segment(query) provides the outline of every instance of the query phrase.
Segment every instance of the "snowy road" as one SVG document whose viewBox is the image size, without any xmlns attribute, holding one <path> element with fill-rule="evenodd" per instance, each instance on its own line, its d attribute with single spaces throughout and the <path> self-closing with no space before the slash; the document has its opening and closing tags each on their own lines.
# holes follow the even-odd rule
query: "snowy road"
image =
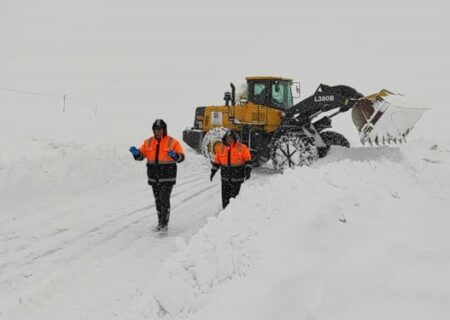
<svg viewBox="0 0 450 320">
<path fill-rule="evenodd" d="M 445 300 L 448 296 L 446 271 L 450 263 L 445 211 L 449 203 L 449 145 L 425 141 L 417 141 L 399 147 L 337 149 L 311 168 L 303 168 L 277 175 L 268 167 L 256 169 L 240 196 L 220 216 L 220 189 L 218 177 L 212 184 L 209 180 L 209 164 L 200 156 L 188 151 L 187 161 L 180 165 L 178 182 L 172 193 L 172 212 L 169 236 L 161 237 L 150 231 L 156 222 L 152 190 L 146 183 L 144 164 L 135 162 L 115 147 L 102 149 L 107 159 L 114 158 L 113 169 L 103 171 L 104 158 L 91 157 L 91 147 L 59 146 L 42 158 L 8 163 L 0 173 L 4 183 L 0 204 L 0 319 L 14 320 L 87 319 L 150 319 L 191 316 L 195 319 L 212 319 L 219 309 L 223 319 L 268 319 L 289 307 L 290 296 L 283 296 L 286 281 L 292 284 L 290 291 L 299 305 L 286 313 L 294 320 L 300 315 L 322 315 L 325 320 L 339 314 L 343 320 L 350 311 L 346 306 L 359 301 L 363 307 L 353 310 L 350 319 L 356 319 L 365 313 L 364 305 L 383 304 L 395 314 L 419 317 L 431 310 L 438 316 L 447 313 Z M 32 166 L 22 177 L 22 161 Z M 380 282 L 388 285 L 379 290 L 371 291 Z M 253 305 L 241 296 L 254 297 Z M 64 162 L 58 161 L 61 153 L 65 155 Z M 280 269 L 281 260 L 289 261 Z M 409 292 L 400 297 L 397 292 Z M 309 292 L 315 292 L 312 301 Z M 278 299 L 278 305 L 269 303 Z"/>
<path fill-rule="evenodd" d="M 218 213 L 220 204 L 218 180 L 211 184 L 201 167 L 194 171 L 182 173 L 172 193 L 172 212 L 170 234 L 163 239 L 150 231 L 156 220 L 151 187 L 144 185 L 145 177 L 110 184 L 71 197 L 60 196 L 49 201 L 8 214 L 9 219 L 3 219 L 0 237 L 2 244 L 0 255 L 0 285 L 1 317 L 5 319 L 47 319 L 52 318 L 81 319 L 92 315 L 95 310 L 95 319 L 110 319 L 114 316 L 124 319 L 130 317 L 133 310 L 130 301 L 136 304 L 144 289 L 151 285 L 158 266 L 173 251 L 174 237 L 179 236 L 187 240 L 203 225 L 207 217 Z M 142 304 L 149 303 L 149 299 L 142 298 Z M 141 305 L 134 310 L 142 310 Z"/>
</svg>

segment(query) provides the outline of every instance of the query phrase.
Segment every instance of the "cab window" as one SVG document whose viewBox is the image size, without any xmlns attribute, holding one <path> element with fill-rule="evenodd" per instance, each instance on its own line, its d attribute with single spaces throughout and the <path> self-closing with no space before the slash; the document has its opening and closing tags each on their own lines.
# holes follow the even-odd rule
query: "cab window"
<svg viewBox="0 0 450 320">
<path fill-rule="evenodd" d="M 265 104 L 266 100 L 266 84 L 263 82 L 255 82 L 253 88 L 253 95 L 254 103 L 257 104 Z"/>
<path fill-rule="evenodd" d="M 292 95 L 290 86 L 289 82 L 285 81 L 275 81 L 272 83 L 271 98 L 271 105 L 283 109 L 287 109 L 291 107 L 292 107 L 293 103 Z"/>
</svg>

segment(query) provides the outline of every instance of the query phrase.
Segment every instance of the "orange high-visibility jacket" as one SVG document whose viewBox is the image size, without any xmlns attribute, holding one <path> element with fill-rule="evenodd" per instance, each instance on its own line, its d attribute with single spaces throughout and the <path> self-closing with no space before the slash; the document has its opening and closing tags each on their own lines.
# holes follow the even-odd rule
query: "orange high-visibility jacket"
<svg viewBox="0 0 450 320">
<path fill-rule="evenodd" d="M 154 137 L 145 140 L 139 149 L 143 156 L 147 159 L 148 163 L 155 163 L 157 160 L 159 164 L 167 163 L 173 163 L 177 162 L 168 155 L 168 151 L 171 150 L 175 151 L 178 154 L 185 155 L 180 143 L 176 139 L 167 135 L 159 141 Z"/>
<path fill-rule="evenodd" d="M 218 147 L 214 159 L 213 164 L 213 168 L 218 169 L 220 166 L 221 172 L 222 180 L 225 180 L 235 182 L 240 182 L 244 181 L 246 172 L 247 169 L 251 169 L 251 155 L 246 145 L 236 141 L 233 145 L 229 146 L 223 144 Z"/>
<path fill-rule="evenodd" d="M 175 183 L 176 181 L 177 168 L 176 163 L 182 162 L 184 159 L 184 152 L 180 144 L 176 139 L 166 135 L 159 141 L 154 137 L 145 140 L 139 149 L 141 156 L 139 160 L 147 159 L 147 172 L 149 184 L 162 183 L 162 182 Z M 174 159 L 168 155 L 169 150 L 173 150 L 177 155 L 177 159 Z"/>
</svg>

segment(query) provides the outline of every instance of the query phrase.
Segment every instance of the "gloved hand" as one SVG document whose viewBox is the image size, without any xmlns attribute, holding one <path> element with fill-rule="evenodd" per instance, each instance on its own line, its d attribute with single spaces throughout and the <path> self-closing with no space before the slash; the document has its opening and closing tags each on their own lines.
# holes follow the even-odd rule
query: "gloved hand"
<svg viewBox="0 0 450 320">
<path fill-rule="evenodd" d="M 175 151 L 171 150 L 170 149 L 167 153 L 172 159 L 176 160 L 178 159 L 178 155 Z"/>
<path fill-rule="evenodd" d="M 250 178 L 251 174 L 251 170 L 249 167 L 246 172 L 245 179 L 246 180 L 248 180 Z"/>
<path fill-rule="evenodd" d="M 129 148 L 129 150 L 132 154 L 134 157 L 138 157 L 140 153 L 140 151 L 134 146 L 133 146 Z"/>
<path fill-rule="evenodd" d="M 211 170 L 210 180 L 212 183 L 214 175 L 216 174 L 217 170 Z"/>
</svg>

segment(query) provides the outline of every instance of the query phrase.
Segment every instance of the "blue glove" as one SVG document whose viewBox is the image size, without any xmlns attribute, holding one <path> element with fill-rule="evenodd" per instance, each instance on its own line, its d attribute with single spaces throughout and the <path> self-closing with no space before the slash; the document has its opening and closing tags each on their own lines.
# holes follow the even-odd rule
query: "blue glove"
<svg viewBox="0 0 450 320">
<path fill-rule="evenodd" d="M 175 151 L 171 150 L 170 149 L 167 153 L 172 159 L 176 160 L 178 159 L 178 155 Z"/>
<path fill-rule="evenodd" d="M 140 155 L 140 151 L 134 146 L 133 146 L 129 148 L 129 150 L 132 154 L 134 157 L 138 157 Z"/>
</svg>

